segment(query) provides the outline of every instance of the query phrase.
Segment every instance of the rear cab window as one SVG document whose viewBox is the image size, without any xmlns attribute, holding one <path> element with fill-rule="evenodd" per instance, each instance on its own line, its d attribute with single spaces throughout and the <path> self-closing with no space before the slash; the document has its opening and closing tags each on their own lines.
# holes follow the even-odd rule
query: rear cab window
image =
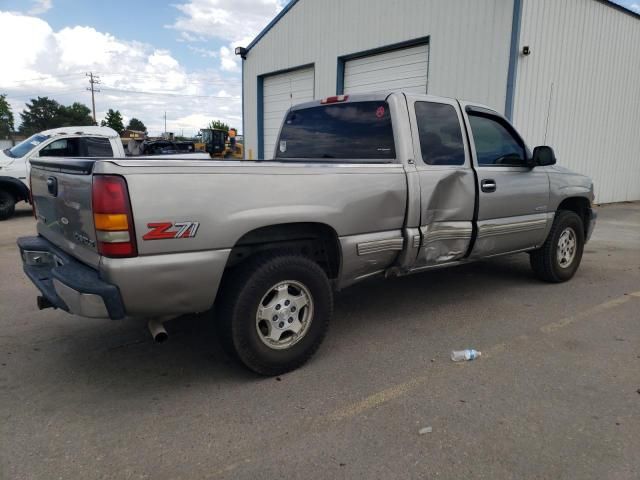
<svg viewBox="0 0 640 480">
<path fill-rule="evenodd" d="M 420 101 L 415 103 L 415 111 L 422 157 L 424 163 L 428 165 L 464 165 L 465 159 L 464 141 L 462 135 L 461 126 L 456 109 L 452 105 L 432 102 Z"/>
<path fill-rule="evenodd" d="M 287 114 L 276 148 L 276 160 L 303 161 L 309 159 L 340 162 L 344 161 L 383 163 L 393 162 L 396 157 L 394 138 L 389 105 L 384 100 L 323 105 L 291 111 Z"/>
<path fill-rule="evenodd" d="M 91 157 L 113 157 L 114 153 L 109 139 L 104 137 L 86 137 L 84 140 L 86 147 L 86 156 Z"/>
</svg>

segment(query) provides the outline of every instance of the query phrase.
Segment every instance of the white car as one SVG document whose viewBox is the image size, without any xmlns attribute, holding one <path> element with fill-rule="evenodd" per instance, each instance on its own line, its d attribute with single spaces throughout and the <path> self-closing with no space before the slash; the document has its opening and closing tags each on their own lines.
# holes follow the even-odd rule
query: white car
<svg viewBox="0 0 640 480">
<path fill-rule="evenodd" d="M 80 158 L 123 158 L 127 156 L 121 139 L 116 131 L 108 127 L 88 126 L 71 126 L 48 130 L 35 134 L 11 148 L 0 152 L 0 220 L 6 220 L 14 215 L 16 203 L 21 201 L 30 202 L 30 188 L 28 180 L 30 169 L 30 161 L 35 159 L 53 157 L 59 157 L 67 159 Z M 198 152 L 150 156 L 144 156 L 144 158 L 188 158 L 194 160 L 203 160 L 210 159 L 209 154 Z"/>
<path fill-rule="evenodd" d="M 11 148 L 0 152 L 0 220 L 5 220 L 13 216 L 15 209 L 15 204 L 21 201 L 30 202 L 29 182 L 30 160 L 45 157 L 62 157 L 66 158 L 81 157 L 102 157 L 121 158 L 125 157 L 125 152 L 119 136 L 115 130 L 107 127 L 88 126 L 76 127 L 72 126 L 48 130 L 35 134 Z"/>
</svg>

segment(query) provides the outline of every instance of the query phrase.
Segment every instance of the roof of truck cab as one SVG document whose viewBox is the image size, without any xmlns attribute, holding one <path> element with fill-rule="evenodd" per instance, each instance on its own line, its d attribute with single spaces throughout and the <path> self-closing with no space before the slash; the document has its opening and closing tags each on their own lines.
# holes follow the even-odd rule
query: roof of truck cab
<svg viewBox="0 0 640 480">
<path fill-rule="evenodd" d="M 111 128 L 98 126 L 70 126 L 66 127 L 62 127 L 48 130 L 41 132 L 41 134 L 50 136 L 67 135 L 93 135 L 114 138 L 118 138 L 119 136 L 117 132 Z"/>
<path fill-rule="evenodd" d="M 392 94 L 406 95 L 408 99 L 412 100 L 438 102 L 460 102 L 463 107 L 468 106 L 478 107 L 498 113 L 497 111 L 489 106 L 475 102 L 467 101 L 463 99 L 458 99 L 451 97 L 436 96 L 436 95 L 407 92 L 400 90 L 384 90 L 376 92 L 343 95 L 339 97 L 344 97 L 344 100 L 336 102 L 326 103 L 325 99 L 317 99 L 293 105 L 290 111 L 295 111 L 318 106 L 325 106 L 345 104 L 360 102 L 375 101 L 382 101 L 387 100 Z"/>
</svg>

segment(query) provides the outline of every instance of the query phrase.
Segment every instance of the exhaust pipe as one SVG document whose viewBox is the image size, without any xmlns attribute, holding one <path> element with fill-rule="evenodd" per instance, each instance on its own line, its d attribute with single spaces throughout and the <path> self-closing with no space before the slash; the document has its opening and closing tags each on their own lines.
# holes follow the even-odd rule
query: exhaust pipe
<svg viewBox="0 0 640 480">
<path fill-rule="evenodd" d="M 163 325 L 163 320 L 160 318 L 154 318 L 148 321 L 148 328 L 154 341 L 157 343 L 162 343 L 168 340 L 168 334 L 166 330 Z"/>
</svg>

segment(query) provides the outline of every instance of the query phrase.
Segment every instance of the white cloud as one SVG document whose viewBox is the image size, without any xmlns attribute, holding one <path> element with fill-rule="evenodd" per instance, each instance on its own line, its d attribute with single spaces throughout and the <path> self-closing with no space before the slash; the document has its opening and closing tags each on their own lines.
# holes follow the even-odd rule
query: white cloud
<svg viewBox="0 0 640 480">
<path fill-rule="evenodd" d="M 175 5 L 181 14 L 172 25 L 168 27 L 179 31 L 182 39 L 187 40 L 191 38 L 202 40 L 214 38 L 223 40 L 227 45 L 219 49 L 220 66 L 224 71 L 235 72 L 239 71 L 239 61 L 234 52 L 236 46 L 247 46 L 250 42 L 286 4 L 289 0 L 237 0 L 233 1 L 221 0 L 192 0 L 188 2 Z"/>
<path fill-rule="evenodd" d="M 197 71 L 187 71 L 169 51 L 155 48 L 146 44 L 121 40 L 112 35 L 84 26 L 74 26 L 55 31 L 43 20 L 36 17 L 0 11 L 0 45 L 21 45 L 21 49 L 5 49 L 3 56 L 4 69 L 0 79 L 0 92 L 7 93 L 17 121 L 26 101 L 39 95 L 51 97 L 64 104 L 80 101 L 90 107 L 90 96 L 86 89 L 88 82 L 84 72 L 92 71 L 100 75 L 101 92 L 96 95 L 97 118 L 101 119 L 108 108 L 119 109 L 125 118 L 135 117 L 141 119 L 153 134 L 163 130 L 163 113 L 167 111 L 169 130 L 185 129 L 185 133 L 193 134 L 215 117 L 240 126 L 241 99 L 240 82 L 232 81 L 220 72 L 204 68 Z M 199 124 L 203 116 L 210 120 Z"/>
<path fill-rule="evenodd" d="M 33 6 L 28 12 L 28 14 L 33 15 L 38 15 L 46 12 L 53 7 L 52 0 L 32 0 Z"/>
<path fill-rule="evenodd" d="M 240 67 L 236 61 L 235 52 L 226 46 L 222 46 L 219 51 L 220 61 L 220 65 L 223 71 L 236 72 L 240 71 Z"/>
<path fill-rule="evenodd" d="M 630 5 L 629 4 L 629 8 L 633 11 L 637 13 L 640 13 L 640 3 L 634 3 Z"/>
<path fill-rule="evenodd" d="M 200 56 L 204 58 L 216 58 L 218 55 L 218 53 L 212 50 L 206 49 L 207 48 L 198 47 L 190 44 L 186 46 L 189 47 L 187 48 Z"/>
</svg>

